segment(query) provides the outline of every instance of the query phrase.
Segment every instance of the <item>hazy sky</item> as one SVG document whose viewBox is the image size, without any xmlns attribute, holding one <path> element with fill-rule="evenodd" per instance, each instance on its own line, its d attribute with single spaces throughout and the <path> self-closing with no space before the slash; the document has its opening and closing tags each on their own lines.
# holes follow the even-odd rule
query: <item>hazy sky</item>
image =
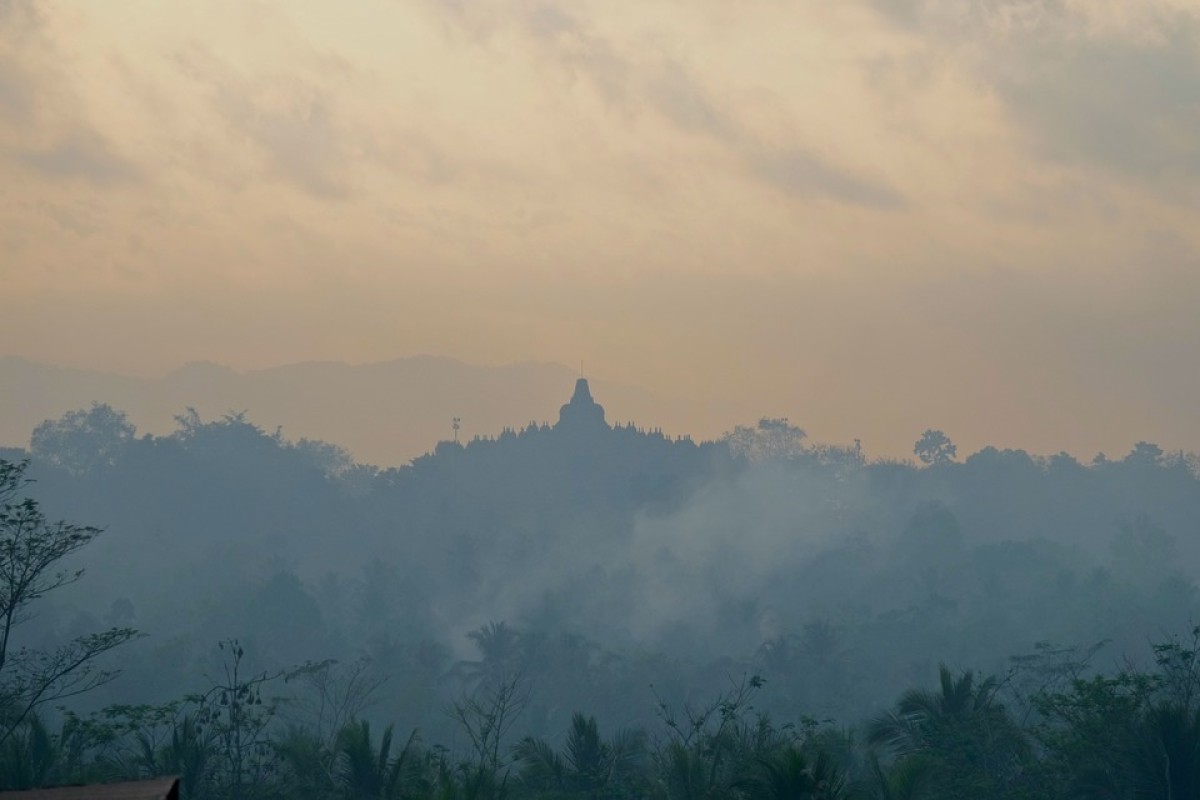
<svg viewBox="0 0 1200 800">
<path fill-rule="evenodd" d="M 926 426 L 943 427 L 967 452 L 988 442 L 1043 452 L 1122 453 L 1143 437 L 1171 448 L 1200 449 L 1200 0 L 914 0 L 764 1 L 284 0 L 0 2 L 0 352 L 69 365 L 153 375 L 197 358 L 248 368 L 319 358 L 361 362 L 429 352 L 487 364 L 533 359 L 584 364 L 589 374 L 684 399 L 665 427 L 707 436 L 762 415 L 786 415 L 826 441 L 861 437 L 869 454 L 902 453 Z"/>
</svg>

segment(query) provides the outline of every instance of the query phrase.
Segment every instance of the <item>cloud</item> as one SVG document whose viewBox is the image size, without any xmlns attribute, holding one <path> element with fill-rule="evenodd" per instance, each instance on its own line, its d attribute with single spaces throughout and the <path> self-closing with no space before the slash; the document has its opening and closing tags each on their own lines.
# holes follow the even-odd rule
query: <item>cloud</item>
<svg viewBox="0 0 1200 800">
<path fill-rule="evenodd" d="M 49 72 L 51 80 L 60 77 L 56 69 L 46 69 L 46 63 L 39 63 L 46 49 L 45 20 L 33 3 L 20 0 L 0 0 L 0 130 L 17 127 L 31 121 L 37 108 L 39 96 L 46 94 Z"/>
<path fill-rule="evenodd" d="M 336 162 L 340 158 L 338 132 L 326 99 L 318 96 L 306 101 L 300 101 L 281 111 L 258 111 L 242 121 L 243 128 L 253 135 L 268 155 L 274 174 L 292 182 L 312 194 L 327 198 L 339 197 L 345 194 L 346 188 L 342 180 L 336 173 Z"/>
<path fill-rule="evenodd" d="M 687 132 L 701 133 L 738 146 L 744 136 L 726 115 L 715 105 L 702 86 L 678 64 L 667 60 L 645 81 L 645 97 L 650 106 L 680 130 Z"/>
<path fill-rule="evenodd" d="M 138 181 L 142 173 L 88 113 L 86 98 L 80 96 L 75 80 L 77 67 L 54 34 L 52 17 L 56 10 L 20 0 L 0 1 L 0 151 L 12 163 L 52 181 L 82 181 L 102 187 Z"/>
<path fill-rule="evenodd" d="M 41 18 L 37 4 L 32 0 L 0 0 L 0 24 L 13 30 L 19 28 L 26 32 L 41 26 Z"/>
<path fill-rule="evenodd" d="M 1165 189 L 1181 180 L 1193 180 L 1200 172 L 1200 80 L 1200 12 L 1166 0 L 1148 0 L 1134 4 L 1080 3 L 1058 0 L 995 0 L 985 3 L 962 4 L 936 0 L 871 0 L 870 5 L 899 31 L 917 40 L 908 58 L 921 63 L 937 53 L 939 63 L 949 59 L 1001 102 L 1025 136 L 1029 155 L 1043 162 L 1100 170 L 1118 177 Z"/>
<path fill-rule="evenodd" d="M 573 80 L 584 80 L 609 107 L 619 110 L 623 120 L 651 115 L 677 133 L 706 138 L 722 147 L 741 171 L 741 176 L 784 192 L 789 198 L 805 201 L 823 197 L 842 203 L 878 209 L 893 209 L 905 204 L 897 191 L 841 169 L 832 159 L 818 157 L 794 143 L 781 150 L 766 143 L 738 119 L 735 97 L 716 101 L 711 87 L 688 64 L 669 53 L 654 35 L 632 29 L 620 36 L 603 34 L 598 23 L 580 14 L 576 8 L 542 2 L 484 3 L 469 4 L 436 0 L 428 5 L 444 21 L 467 32 L 473 44 L 487 46 L 503 31 L 521 38 L 533 47 L 534 58 Z"/>
<path fill-rule="evenodd" d="M 0 116 L 12 123 L 16 120 L 28 118 L 34 107 L 34 95 L 29 78 L 13 59 L 0 58 Z"/>
<path fill-rule="evenodd" d="M 93 131 L 79 130 L 67 136 L 51 147 L 41 150 L 27 150 L 17 155 L 17 161 L 47 178 L 67 180 L 80 179 L 98 186 L 104 186 L 137 181 L 142 176 L 134 164 L 116 153 L 104 137 Z"/>
<path fill-rule="evenodd" d="M 1062 43 L 1031 55 L 1031 67 L 1022 74 L 1001 79 L 997 84 L 1014 113 L 1036 138 L 1041 156 L 1067 162 L 1084 162 L 1135 177 L 1151 179 L 1200 177 L 1200 59 L 1200 43 L 1194 25 L 1182 27 L 1161 44 L 1086 41 L 1076 44 Z"/>
<path fill-rule="evenodd" d="M 531 39 L 538 43 L 542 56 L 552 58 L 570 76 L 583 75 L 609 104 L 624 105 L 629 101 L 629 82 L 633 66 L 630 61 L 611 40 L 598 33 L 591 24 L 561 8 L 542 3 L 517 7 L 516 17 L 520 26 Z"/>
<path fill-rule="evenodd" d="M 321 199 L 342 198 L 347 192 L 345 154 L 341 121 L 336 114 L 336 104 L 330 89 L 301 75 L 243 75 L 203 46 L 196 45 L 175 55 L 173 60 L 182 73 L 206 88 L 210 102 L 222 121 L 241 139 L 250 143 L 257 152 L 267 173 Z"/>
<path fill-rule="evenodd" d="M 887 210 L 901 207 L 906 203 L 901 195 L 887 186 L 858 177 L 797 145 L 779 148 L 766 145 L 711 99 L 705 88 L 677 63 L 666 61 L 646 82 L 645 96 L 653 108 L 679 130 L 706 136 L 723 143 L 737 153 L 748 177 L 768 185 L 795 199 L 806 200 L 823 197 L 847 204 Z"/>
<path fill-rule="evenodd" d="M 312 355 L 359 358 L 434 348 L 482 360 L 604 358 L 623 378 L 665 390 L 676 382 L 706 393 L 692 424 L 708 428 L 812 403 L 812 423 L 883 442 L 892 427 L 909 432 L 932 402 L 962 403 L 958 383 L 983 386 L 971 398 L 999 435 L 1085 447 L 1088 424 L 1119 437 L 1146 419 L 1127 405 L 1112 425 L 1092 414 L 1065 440 L 1050 428 L 1021 428 L 1019 403 L 1001 404 L 1009 379 L 993 387 L 973 354 L 1056 317 L 1064 323 L 1001 353 L 1015 373 L 1033 374 L 1017 357 L 1026 350 L 1054 369 L 1038 372 L 1038 391 L 1076 398 L 1071 381 L 1109 389 L 1113 374 L 1156 362 L 1148 349 L 1095 361 L 1097 378 L 1080 379 L 1052 342 L 1102 329 L 1145 343 L 1166 301 L 1195 307 L 1197 286 L 1181 282 L 1142 287 L 1137 308 L 1105 305 L 1110 321 L 1070 315 L 1073 299 L 1090 308 L 1126 275 L 1156 271 L 1167 257 L 1137 244 L 1155 231 L 1175 237 L 1181 273 L 1194 267 L 1200 239 L 1180 191 L 1196 186 L 1196 25 L 1161 0 L 1139 2 L 882 0 L 876 15 L 857 2 L 831 4 L 613 3 L 516 0 L 363 4 L 265 2 L 249 21 L 235 0 L 219 0 L 220 13 L 180 3 L 149 20 L 141 3 L 13 4 L 0 16 L 0 181 L 15 188 L 0 199 L 0 237 L 16 277 L 6 314 L 34 305 L 47 292 L 146 298 L 156 291 L 181 307 L 204 295 L 213 311 L 269 288 L 293 302 L 275 316 L 278 339 L 247 321 L 233 344 L 166 326 L 151 347 L 106 355 L 99 339 L 47 329 L 24 340 L 51 357 L 112 359 L 218 357 L 244 365 Z M 946 304 L 957 309 L 975 298 L 1013 312 L 981 332 L 977 312 L 938 328 L 944 313 L 907 314 L 895 306 L 903 286 L 933 287 L 995 266 L 1040 276 L 1065 289 L 1035 308 L 1019 301 L 1047 290 L 1023 285 L 1007 295 L 985 284 L 964 285 Z M 905 370 L 939 347 L 950 365 L 914 381 Z M 339 335 L 308 336 L 315 308 L 344 320 Z M 894 414 L 882 420 L 863 398 L 893 395 Z M 1195 342 L 1196 321 L 1174 311 L 1180 342 Z M 361 302 L 388 299 L 404 306 L 363 315 Z M 737 376 L 708 387 L 698 364 Z M 848 430 L 850 416 L 869 419 L 870 430 Z"/>
<path fill-rule="evenodd" d="M 809 152 L 796 148 L 764 153 L 748 159 L 749 168 L 754 175 L 788 195 L 802 199 L 823 196 L 854 205 L 886 210 L 901 208 L 906 204 L 903 197 L 885 185 L 864 180 L 831 166 Z"/>
</svg>

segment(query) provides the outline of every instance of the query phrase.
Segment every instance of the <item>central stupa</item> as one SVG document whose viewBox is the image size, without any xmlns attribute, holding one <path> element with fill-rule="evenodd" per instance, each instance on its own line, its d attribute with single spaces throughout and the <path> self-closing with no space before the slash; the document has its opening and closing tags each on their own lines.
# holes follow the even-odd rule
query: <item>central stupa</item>
<svg viewBox="0 0 1200 800">
<path fill-rule="evenodd" d="M 579 378 L 576 382 L 574 393 L 570 401 L 560 408 L 560 414 L 556 429 L 577 430 L 586 430 L 608 428 L 603 407 L 595 402 L 591 395 L 587 379 Z"/>
</svg>

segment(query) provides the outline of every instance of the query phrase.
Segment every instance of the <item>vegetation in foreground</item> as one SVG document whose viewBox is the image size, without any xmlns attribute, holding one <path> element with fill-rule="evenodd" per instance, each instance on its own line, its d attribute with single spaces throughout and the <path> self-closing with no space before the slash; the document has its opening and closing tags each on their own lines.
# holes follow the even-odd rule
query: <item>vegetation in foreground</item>
<svg viewBox="0 0 1200 800">
<path fill-rule="evenodd" d="M 184 796 L 193 800 L 460 798 L 859 798 L 881 800 L 900 798 L 1188 798 L 1200 790 L 1200 627 L 1187 639 L 1157 644 L 1155 669 L 1103 675 L 1088 672 L 1081 653 L 1045 648 L 1001 678 L 941 668 L 935 686 L 906 691 L 887 712 L 850 729 L 810 718 L 777 721 L 754 704 L 762 678 L 745 676 L 707 704 L 678 708 L 662 703 L 654 727 L 602 731 L 595 717 L 576 711 L 560 736 L 547 739 L 518 734 L 529 690 L 520 676 L 480 682 L 475 691 L 446 710 L 461 729 L 460 746 L 452 750 L 392 724 L 379 729 L 361 716 L 380 684 L 364 665 L 310 664 L 285 673 L 245 673 L 246 652 L 235 640 L 221 643 L 225 667 L 222 678 L 206 690 L 160 706 L 113 706 L 87 716 L 67 712 L 54 731 L 34 712 L 12 727 L 0 750 L 0 786 L 9 789 L 179 774 Z"/>
</svg>

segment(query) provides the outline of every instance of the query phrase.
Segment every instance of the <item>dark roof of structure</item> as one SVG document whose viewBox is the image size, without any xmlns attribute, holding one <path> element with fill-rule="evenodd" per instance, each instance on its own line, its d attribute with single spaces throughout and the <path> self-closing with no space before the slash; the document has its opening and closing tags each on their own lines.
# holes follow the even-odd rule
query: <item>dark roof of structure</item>
<svg viewBox="0 0 1200 800">
<path fill-rule="evenodd" d="M 81 785 L 14 791 L 0 791 L 0 800 L 179 800 L 178 777 L 163 777 L 149 780 L 117 783 Z"/>
</svg>

